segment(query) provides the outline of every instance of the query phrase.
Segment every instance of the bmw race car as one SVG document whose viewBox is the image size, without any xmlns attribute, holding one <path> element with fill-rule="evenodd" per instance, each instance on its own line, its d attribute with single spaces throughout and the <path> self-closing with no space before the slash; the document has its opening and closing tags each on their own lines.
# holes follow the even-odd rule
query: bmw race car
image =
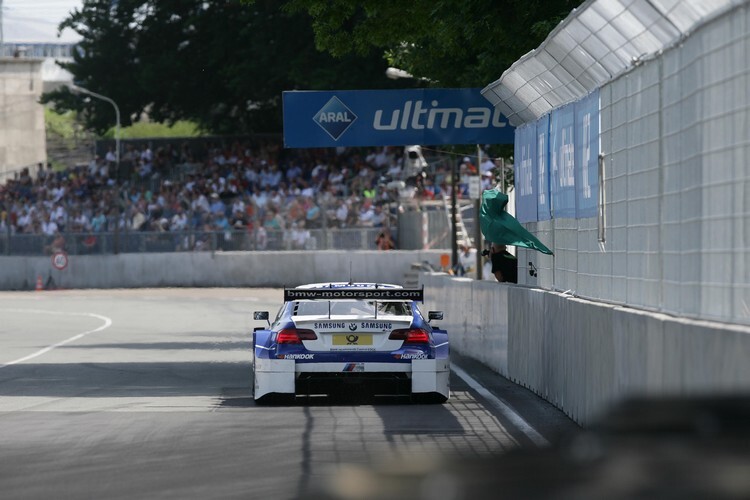
<svg viewBox="0 0 750 500">
<path fill-rule="evenodd" d="M 447 332 L 431 325 L 431 321 L 443 319 L 442 311 L 430 311 L 426 320 L 416 303 L 423 301 L 423 289 L 406 289 L 398 285 L 367 283 L 341 283 L 334 282 L 307 285 L 284 289 L 284 303 L 271 323 L 267 311 L 255 312 L 254 319 L 268 322 L 268 326 L 255 328 L 253 334 L 254 399 L 259 402 L 271 399 L 291 399 L 298 395 L 332 394 L 343 388 L 373 395 L 409 395 L 414 402 L 443 403 L 449 398 L 449 344 Z"/>
</svg>

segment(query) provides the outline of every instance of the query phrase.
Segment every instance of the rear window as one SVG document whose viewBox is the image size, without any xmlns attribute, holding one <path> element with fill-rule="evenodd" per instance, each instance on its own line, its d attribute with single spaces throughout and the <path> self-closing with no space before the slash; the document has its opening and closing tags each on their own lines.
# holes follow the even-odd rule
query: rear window
<svg viewBox="0 0 750 500">
<path fill-rule="evenodd" d="M 378 315 L 412 316 L 411 303 L 400 301 L 386 302 L 364 301 L 330 301 L 330 315 L 362 315 L 367 316 L 376 314 L 376 304 Z M 329 316 L 329 301 L 299 301 L 294 304 L 293 316 Z"/>
</svg>

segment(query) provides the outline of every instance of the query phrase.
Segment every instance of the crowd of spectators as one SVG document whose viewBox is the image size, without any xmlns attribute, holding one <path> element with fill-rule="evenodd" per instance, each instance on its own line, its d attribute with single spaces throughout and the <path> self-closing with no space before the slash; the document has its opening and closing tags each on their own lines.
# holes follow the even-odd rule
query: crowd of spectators
<svg viewBox="0 0 750 500">
<path fill-rule="evenodd" d="M 49 164 L 25 169 L 0 186 L 0 234 L 42 234 L 50 237 L 51 251 L 62 234 L 74 233 L 92 234 L 117 231 L 183 232 L 193 231 L 210 232 L 245 231 L 254 241 L 254 248 L 265 248 L 270 233 L 283 232 L 286 248 L 306 248 L 310 240 L 310 230 L 326 228 L 389 228 L 389 235 L 405 199 L 438 199 L 451 191 L 450 164 L 444 162 L 426 171 L 408 176 L 402 147 L 307 149 L 286 150 L 273 140 L 249 143 L 237 140 L 226 146 L 208 142 L 203 157 L 195 154 L 189 143 L 160 146 L 154 152 L 148 143 L 126 145 L 118 166 L 114 152 L 110 149 L 103 157 L 97 156 L 88 164 L 55 169 Z M 468 157 L 460 161 L 460 174 L 482 175 L 484 188 L 493 185 L 494 162 L 488 159 L 476 168 Z M 186 249 L 193 249 L 199 242 L 185 240 Z M 461 183 L 458 197 L 466 196 L 466 186 Z"/>
</svg>

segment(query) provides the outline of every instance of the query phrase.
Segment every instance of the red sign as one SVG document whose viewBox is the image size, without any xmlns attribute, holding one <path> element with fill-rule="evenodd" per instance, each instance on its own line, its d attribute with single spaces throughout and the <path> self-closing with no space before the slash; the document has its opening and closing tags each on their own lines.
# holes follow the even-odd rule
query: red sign
<svg viewBox="0 0 750 500">
<path fill-rule="evenodd" d="M 68 264 L 68 255 L 64 252 L 57 252 L 52 255 L 52 264 L 56 269 L 61 270 L 65 269 Z"/>
</svg>

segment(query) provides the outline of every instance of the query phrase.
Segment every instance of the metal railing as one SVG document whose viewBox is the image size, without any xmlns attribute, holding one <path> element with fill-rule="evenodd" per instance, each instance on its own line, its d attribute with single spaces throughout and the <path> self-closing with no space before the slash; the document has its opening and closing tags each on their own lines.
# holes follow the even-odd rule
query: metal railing
<svg viewBox="0 0 750 500">
<path fill-rule="evenodd" d="M 85 233 L 63 233 L 64 243 L 55 241 L 55 237 L 39 234 L 0 234 L 0 255 L 15 256 L 36 256 L 51 255 L 60 249 L 71 255 L 104 255 L 120 253 L 161 253 L 195 251 L 242 251 L 285 250 L 373 250 L 377 248 L 376 239 L 382 228 L 355 228 L 351 229 L 308 229 L 307 237 L 295 238 L 293 231 L 281 230 L 177 231 L 136 231 Z"/>
</svg>

